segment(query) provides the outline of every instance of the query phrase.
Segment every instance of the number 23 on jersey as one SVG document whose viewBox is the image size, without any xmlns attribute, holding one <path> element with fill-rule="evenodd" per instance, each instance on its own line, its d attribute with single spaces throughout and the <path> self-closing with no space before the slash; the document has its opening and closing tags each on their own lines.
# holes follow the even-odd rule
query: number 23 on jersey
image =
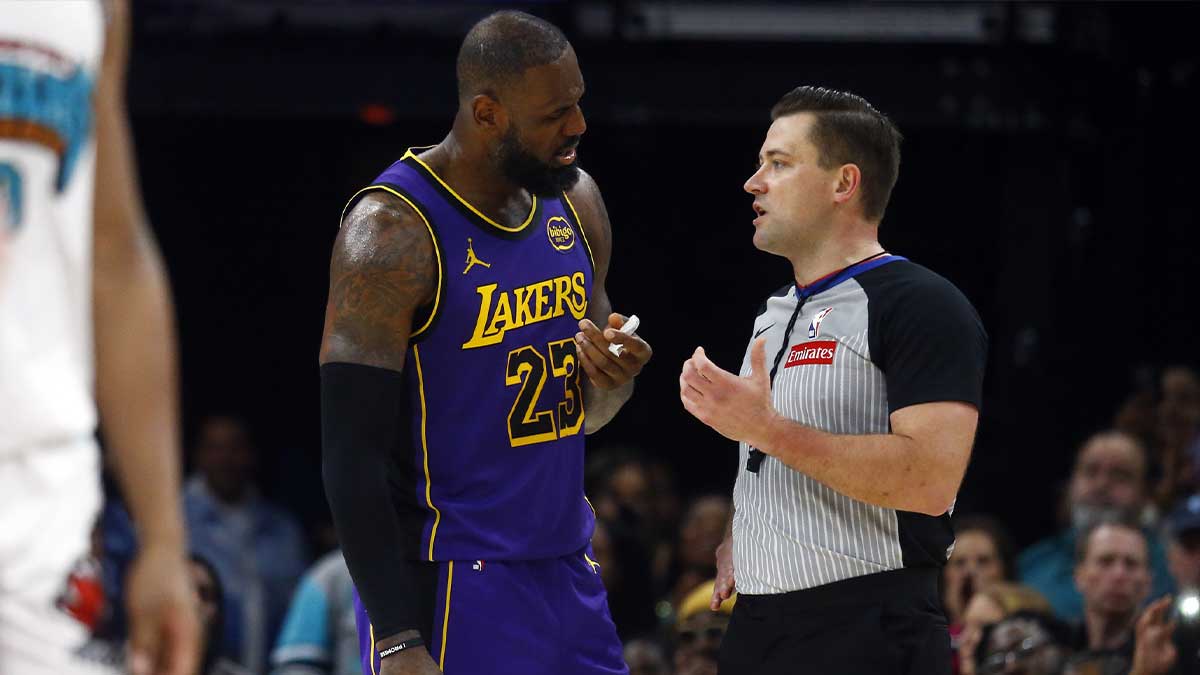
<svg viewBox="0 0 1200 675">
<path fill-rule="evenodd" d="M 508 432 L 511 445 L 515 447 L 549 441 L 577 434 L 583 426 L 584 418 L 582 385 L 574 338 L 547 343 L 545 354 L 530 344 L 508 352 L 505 386 L 521 386 L 508 417 Z M 551 410 L 535 410 L 536 406 L 547 380 L 547 364 L 552 377 L 563 380 L 564 398 Z"/>
</svg>

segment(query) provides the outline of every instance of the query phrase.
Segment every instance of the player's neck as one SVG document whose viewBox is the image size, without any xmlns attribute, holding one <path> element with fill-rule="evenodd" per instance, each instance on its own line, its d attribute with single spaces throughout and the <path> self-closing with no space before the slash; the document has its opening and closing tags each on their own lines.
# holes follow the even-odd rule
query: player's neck
<svg viewBox="0 0 1200 675">
<path fill-rule="evenodd" d="M 801 286 L 807 286 L 824 277 L 884 251 L 882 246 L 874 236 L 858 236 L 851 238 L 846 237 L 832 238 L 803 247 L 788 257 L 793 267 L 796 283 Z"/>
<path fill-rule="evenodd" d="M 499 169 L 485 147 L 480 144 L 463 142 L 452 132 L 441 143 L 430 150 L 425 158 L 426 163 L 461 197 L 489 217 L 501 223 L 513 224 L 519 223 L 527 217 L 531 206 L 531 197 L 528 192 L 505 177 Z"/>
</svg>

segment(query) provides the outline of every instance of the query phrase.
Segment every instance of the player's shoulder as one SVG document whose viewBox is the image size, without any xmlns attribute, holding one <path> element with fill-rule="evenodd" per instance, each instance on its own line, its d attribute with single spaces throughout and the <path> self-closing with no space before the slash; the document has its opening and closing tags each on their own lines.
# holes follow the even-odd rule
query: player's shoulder
<svg viewBox="0 0 1200 675">
<path fill-rule="evenodd" d="M 398 196 L 383 190 L 373 190 L 361 196 L 343 216 L 335 246 L 335 253 L 341 261 L 356 267 L 375 262 L 383 263 L 385 267 L 393 268 L 403 261 L 406 268 L 416 264 L 427 268 L 434 255 L 434 245 L 425 216 L 412 204 Z"/>
<path fill-rule="evenodd" d="M 566 191 L 567 196 L 570 198 L 572 202 L 597 200 L 601 198 L 600 190 L 598 185 L 594 178 L 585 170 L 581 168 L 578 171 L 579 177 L 575 184 Z"/>
<path fill-rule="evenodd" d="M 341 226 L 362 229 L 377 230 L 383 228 L 423 225 L 423 218 L 411 202 L 390 191 L 382 189 L 367 189 L 355 198 L 353 202 L 346 210 L 342 218 Z"/>
</svg>

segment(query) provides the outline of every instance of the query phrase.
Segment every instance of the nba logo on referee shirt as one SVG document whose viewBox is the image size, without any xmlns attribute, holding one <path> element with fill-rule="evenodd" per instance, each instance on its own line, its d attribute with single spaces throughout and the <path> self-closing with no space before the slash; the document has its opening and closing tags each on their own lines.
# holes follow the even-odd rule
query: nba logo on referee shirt
<svg viewBox="0 0 1200 675">
<path fill-rule="evenodd" d="M 834 340 L 822 340 L 802 343 L 792 347 L 788 355 L 784 369 L 804 365 L 832 365 L 838 343 Z"/>
<path fill-rule="evenodd" d="M 810 340 L 816 338 L 819 333 L 821 323 L 824 319 L 833 309 L 832 307 L 823 309 L 815 316 L 808 329 L 808 336 Z"/>
</svg>

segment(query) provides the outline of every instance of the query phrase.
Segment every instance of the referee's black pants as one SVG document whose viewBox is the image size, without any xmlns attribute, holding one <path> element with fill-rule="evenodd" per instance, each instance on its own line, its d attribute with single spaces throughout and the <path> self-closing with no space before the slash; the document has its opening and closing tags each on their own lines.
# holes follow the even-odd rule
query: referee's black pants
<svg viewBox="0 0 1200 675">
<path fill-rule="evenodd" d="M 914 568 L 878 573 L 804 590 L 774 595 L 739 595 L 719 655 L 719 675 L 948 675 L 951 671 L 950 639 L 938 592 L 938 569 Z"/>
</svg>

